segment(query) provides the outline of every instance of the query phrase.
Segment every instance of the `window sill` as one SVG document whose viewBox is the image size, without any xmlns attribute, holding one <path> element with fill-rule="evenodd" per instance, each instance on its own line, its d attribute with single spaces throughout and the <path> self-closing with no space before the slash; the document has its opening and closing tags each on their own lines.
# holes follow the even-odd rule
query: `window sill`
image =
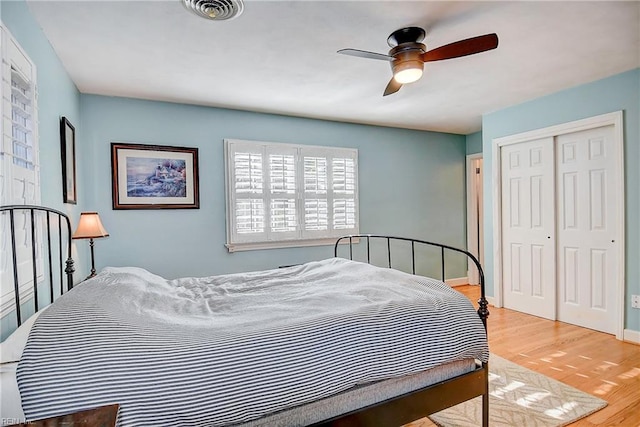
<svg viewBox="0 0 640 427">
<path fill-rule="evenodd" d="M 299 240 L 263 242 L 239 243 L 228 243 L 224 245 L 230 253 L 237 252 L 254 250 L 277 249 L 299 247 L 326 246 L 333 246 L 339 238 L 325 238 L 321 239 Z M 352 243 L 359 243 L 359 238 L 353 238 Z M 348 244 L 350 240 L 346 239 L 339 244 Z"/>
</svg>

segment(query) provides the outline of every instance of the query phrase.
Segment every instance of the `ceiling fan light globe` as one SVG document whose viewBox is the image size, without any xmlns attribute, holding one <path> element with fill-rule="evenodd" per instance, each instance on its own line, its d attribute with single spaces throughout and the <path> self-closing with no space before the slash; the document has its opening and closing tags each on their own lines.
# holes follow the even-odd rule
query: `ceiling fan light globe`
<svg viewBox="0 0 640 427">
<path fill-rule="evenodd" d="M 420 79 L 423 74 L 423 68 L 421 62 L 418 67 L 417 64 L 408 64 L 408 66 L 402 67 L 397 67 L 394 71 L 394 78 L 398 83 L 405 84 L 411 83 L 416 81 Z"/>
</svg>

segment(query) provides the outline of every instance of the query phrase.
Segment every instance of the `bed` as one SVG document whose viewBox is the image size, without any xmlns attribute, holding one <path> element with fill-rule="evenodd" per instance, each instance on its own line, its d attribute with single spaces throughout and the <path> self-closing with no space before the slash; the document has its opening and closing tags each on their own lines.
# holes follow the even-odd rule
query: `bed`
<svg viewBox="0 0 640 427">
<path fill-rule="evenodd" d="M 14 352 L 18 362 L 16 377 L 21 396 L 20 405 L 28 419 L 41 419 L 109 404 L 120 404 L 119 425 L 285 426 L 300 425 L 329 426 L 399 426 L 477 396 L 483 396 L 483 425 L 488 426 L 488 350 L 486 336 L 487 305 L 481 268 L 475 258 L 461 249 L 413 239 L 369 235 L 345 237 L 336 242 L 333 258 L 260 272 L 168 280 L 136 267 L 108 268 L 73 289 L 71 243 L 68 236 L 54 239 L 68 244 L 68 258 L 43 256 L 66 271 L 58 276 L 66 292 L 34 320 L 20 327 L 17 335 L 29 336 L 26 343 L 10 345 L 24 350 Z M 412 274 L 416 271 L 416 246 L 433 246 L 440 252 L 443 276 L 446 250 L 470 256 L 481 272 L 481 298 L 477 315 L 469 301 L 438 280 L 398 271 L 392 268 L 391 248 L 399 242 L 410 247 Z M 0 214 L 11 217 L 25 210 L 32 219 L 40 212 L 59 215 L 59 224 L 70 224 L 64 213 L 33 206 L 0 207 Z M 371 244 L 380 240 L 388 251 L 386 268 L 371 266 Z M 337 257 L 340 247 L 348 250 L 348 257 Z M 367 260 L 354 260 L 354 253 L 361 253 Z"/>
</svg>

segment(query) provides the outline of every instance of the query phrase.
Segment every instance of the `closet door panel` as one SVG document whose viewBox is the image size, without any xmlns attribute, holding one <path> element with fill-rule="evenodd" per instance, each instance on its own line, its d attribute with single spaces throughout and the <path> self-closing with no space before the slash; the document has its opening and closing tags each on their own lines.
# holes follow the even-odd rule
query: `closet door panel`
<svg viewBox="0 0 640 427">
<path fill-rule="evenodd" d="M 615 197 L 616 180 L 615 165 L 615 146 L 612 142 L 613 125 L 557 136 L 556 141 L 558 155 L 557 170 L 557 203 L 558 215 L 561 220 L 558 225 L 558 279 L 558 320 L 609 333 L 615 333 L 615 323 L 617 311 L 616 288 L 619 279 L 615 263 L 619 256 L 615 242 L 619 201 Z"/>
<path fill-rule="evenodd" d="M 554 154 L 553 137 L 504 146 L 501 150 L 501 177 L 503 230 L 502 229 L 504 307 L 551 319 L 555 319 L 555 243 L 554 187 Z"/>
</svg>

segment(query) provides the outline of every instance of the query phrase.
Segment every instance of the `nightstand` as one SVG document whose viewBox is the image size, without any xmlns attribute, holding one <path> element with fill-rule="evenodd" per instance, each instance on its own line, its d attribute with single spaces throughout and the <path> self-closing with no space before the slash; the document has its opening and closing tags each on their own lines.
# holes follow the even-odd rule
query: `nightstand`
<svg viewBox="0 0 640 427">
<path fill-rule="evenodd" d="M 114 427 L 118 411 L 119 405 L 115 404 L 100 407 L 75 413 L 47 419 L 38 420 L 27 423 L 16 424 L 9 427 L 76 427 L 80 426 L 87 427 Z"/>
</svg>

